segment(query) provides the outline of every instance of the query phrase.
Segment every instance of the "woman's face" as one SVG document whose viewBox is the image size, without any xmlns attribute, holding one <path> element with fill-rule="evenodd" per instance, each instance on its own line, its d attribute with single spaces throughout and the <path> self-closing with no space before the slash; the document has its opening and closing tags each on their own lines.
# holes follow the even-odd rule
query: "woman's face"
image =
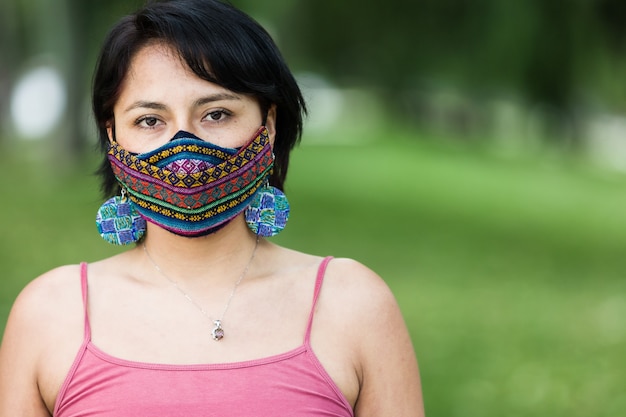
<svg viewBox="0 0 626 417">
<path fill-rule="evenodd" d="M 142 153 L 156 149 L 171 140 L 179 130 L 183 130 L 192 133 L 202 139 L 223 147 L 238 147 L 247 143 L 262 124 L 264 116 L 257 100 L 252 97 L 236 93 L 200 78 L 188 68 L 171 47 L 161 44 L 151 44 L 140 49 L 132 60 L 131 65 L 122 85 L 119 97 L 114 107 L 114 124 L 108 127 L 109 139 L 114 139 L 126 150 L 136 153 Z M 269 111 L 266 123 L 272 145 L 275 137 L 275 111 L 273 106 Z"/>
</svg>

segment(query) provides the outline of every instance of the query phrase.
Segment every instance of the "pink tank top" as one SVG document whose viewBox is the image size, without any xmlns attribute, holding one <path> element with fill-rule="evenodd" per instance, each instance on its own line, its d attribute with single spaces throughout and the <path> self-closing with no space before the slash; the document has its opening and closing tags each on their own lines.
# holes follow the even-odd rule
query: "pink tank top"
<svg viewBox="0 0 626 417">
<path fill-rule="evenodd" d="M 175 365 L 142 363 L 119 359 L 106 354 L 91 343 L 91 332 L 87 311 L 87 264 L 81 264 L 81 281 L 85 315 L 85 339 L 57 397 L 54 413 L 56 417 L 129 416 L 134 417 L 178 417 L 213 416 L 244 417 L 287 416 L 291 417 L 310 416 L 353 416 L 353 412 L 348 402 L 331 379 L 311 349 L 310 336 L 315 307 L 330 257 L 324 259 L 318 270 L 312 305 L 303 345 L 289 352 L 261 359 L 232 363 L 192 365 Z"/>
</svg>

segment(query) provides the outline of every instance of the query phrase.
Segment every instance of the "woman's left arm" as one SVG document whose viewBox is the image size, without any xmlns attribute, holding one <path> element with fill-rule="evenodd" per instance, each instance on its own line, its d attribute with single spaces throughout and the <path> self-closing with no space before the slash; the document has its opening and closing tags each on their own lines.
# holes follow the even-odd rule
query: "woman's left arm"
<svg viewBox="0 0 626 417">
<path fill-rule="evenodd" d="M 367 300 L 367 309 L 361 309 L 361 319 L 359 323 L 364 326 L 360 331 L 360 345 L 358 349 L 360 360 L 361 387 L 355 409 L 355 417 L 380 417 L 384 416 L 403 417 L 424 417 L 424 410 L 421 385 L 416 356 L 407 327 L 395 298 L 386 284 L 375 273 L 368 271 L 362 289 L 366 294 L 363 298 Z"/>
</svg>

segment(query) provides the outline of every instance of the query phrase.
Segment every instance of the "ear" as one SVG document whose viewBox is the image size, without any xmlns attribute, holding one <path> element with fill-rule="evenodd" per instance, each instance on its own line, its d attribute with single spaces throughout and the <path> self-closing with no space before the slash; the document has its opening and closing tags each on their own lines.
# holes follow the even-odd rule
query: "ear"
<svg viewBox="0 0 626 417">
<path fill-rule="evenodd" d="M 268 110 L 265 125 L 268 131 L 271 146 L 274 147 L 276 132 L 276 116 L 277 114 L 276 109 L 276 105 L 272 104 Z"/>
<path fill-rule="evenodd" d="M 106 124 L 106 129 L 109 142 L 113 142 L 115 141 L 114 122 L 110 121 L 109 120 Z"/>
</svg>

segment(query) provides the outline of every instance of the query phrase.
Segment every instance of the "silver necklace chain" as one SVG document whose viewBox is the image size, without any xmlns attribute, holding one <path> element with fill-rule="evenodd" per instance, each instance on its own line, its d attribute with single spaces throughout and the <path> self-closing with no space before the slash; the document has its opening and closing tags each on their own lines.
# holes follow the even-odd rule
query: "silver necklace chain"
<svg viewBox="0 0 626 417">
<path fill-rule="evenodd" d="M 259 241 L 258 235 L 257 237 L 254 248 L 250 257 L 242 273 L 239 277 L 232 289 L 226 304 L 218 320 L 212 320 L 206 310 L 188 294 L 181 288 L 177 281 L 169 277 L 160 267 L 152 257 L 148 251 L 145 242 L 143 244 L 143 250 L 153 267 L 165 278 L 191 303 L 208 319 L 213 321 L 214 326 L 211 332 L 212 338 L 217 341 L 221 340 L 225 334 L 222 325 L 222 321 L 229 307 L 239 285 L 245 277 L 252 262 L 255 256 Z"/>
</svg>

